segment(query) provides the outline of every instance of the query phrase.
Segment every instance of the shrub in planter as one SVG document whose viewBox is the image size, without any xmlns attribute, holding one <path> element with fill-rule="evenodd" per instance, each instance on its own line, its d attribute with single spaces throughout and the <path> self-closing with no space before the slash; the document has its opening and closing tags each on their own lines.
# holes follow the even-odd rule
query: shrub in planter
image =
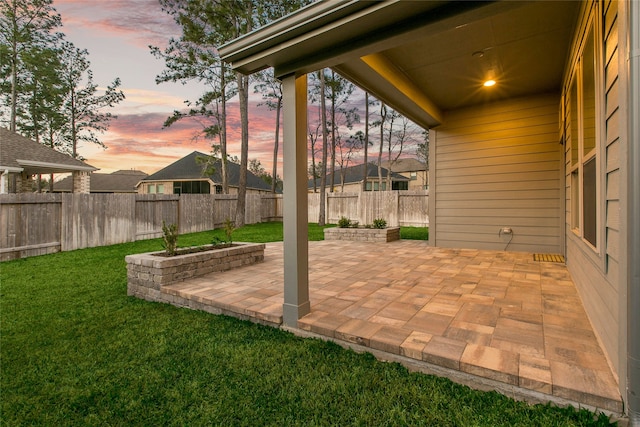
<svg viewBox="0 0 640 427">
<path fill-rule="evenodd" d="M 177 252 L 178 226 L 174 223 L 167 226 L 164 220 L 162 227 L 163 235 L 163 246 L 165 250 L 167 256 L 175 256 Z"/>
<path fill-rule="evenodd" d="M 338 222 L 338 227 L 343 228 L 349 228 L 351 225 L 351 221 L 346 217 L 342 216 Z"/>
<path fill-rule="evenodd" d="M 383 218 L 373 219 L 373 228 L 378 229 L 382 229 L 386 228 L 387 224 L 386 220 L 382 219 Z"/>
</svg>

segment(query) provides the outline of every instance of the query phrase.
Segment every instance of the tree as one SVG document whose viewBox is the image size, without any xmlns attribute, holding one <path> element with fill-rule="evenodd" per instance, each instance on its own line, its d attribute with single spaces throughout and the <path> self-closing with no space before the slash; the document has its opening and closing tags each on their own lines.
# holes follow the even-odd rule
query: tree
<svg viewBox="0 0 640 427">
<path fill-rule="evenodd" d="M 280 126 L 280 120 L 283 96 L 282 83 L 274 77 L 272 68 L 266 71 L 257 75 L 259 83 L 254 86 L 254 91 L 262 94 L 264 102 L 257 106 L 266 105 L 271 110 L 276 111 L 273 159 L 272 176 L 276 178 L 277 174 L 278 155 Z M 272 180 L 271 189 L 272 194 L 276 192 L 276 180 Z"/>
<path fill-rule="evenodd" d="M 324 69 L 318 72 L 320 84 L 320 103 L 322 138 L 322 165 L 320 187 L 320 200 L 318 226 L 324 226 L 326 222 L 326 208 L 325 204 L 326 184 L 326 180 L 327 172 L 326 168 L 327 160 L 327 144 L 328 134 L 326 114 L 325 95 L 325 82 Z"/>
<path fill-rule="evenodd" d="M 174 50 L 161 52 L 152 48 L 152 52 L 173 58 L 169 65 L 168 77 L 179 79 L 199 78 L 199 74 L 193 70 L 194 64 L 219 62 L 217 48 L 222 44 L 249 32 L 254 28 L 264 24 L 289 12 L 301 4 L 300 0 L 279 1 L 275 0 L 214 0 L 210 1 L 192 0 L 161 0 L 162 9 L 173 15 L 174 19 L 183 29 L 183 35 L 180 41 L 169 45 Z M 246 200 L 246 183 L 248 160 L 248 100 L 249 78 L 236 72 L 233 79 L 235 92 L 239 98 L 241 129 L 240 173 L 235 223 L 236 228 L 244 225 L 244 219 Z M 226 137 L 226 114 L 225 110 L 226 102 L 231 97 L 225 84 L 233 80 L 228 79 L 223 67 L 219 80 L 209 80 L 221 85 L 215 89 L 197 105 L 206 111 L 213 100 L 220 100 L 221 108 L 217 126 L 209 128 L 210 132 Z M 221 152 L 224 166 L 227 157 L 225 139 Z M 211 113 L 202 117 L 214 117 Z M 176 119 L 183 118 L 179 112 Z M 203 69 L 195 66 L 197 72 Z"/>
<path fill-rule="evenodd" d="M 422 131 L 423 142 L 417 144 L 416 152 L 416 156 L 419 160 L 425 164 L 427 172 L 429 169 L 429 129 L 427 129 Z"/>
<path fill-rule="evenodd" d="M 62 77 L 65 86 L 66 94 L 63 110 L 67 121 L 63 128 L 63 139 L 68 142 L 64 150 L 70 153 L 73 158 L 78 157 L 78 144 L 83 141 L 94 143 L 106 148 L 103 142 L 97 137 L 96 132 L 103 132 L 107 130 L 111 120 L 116 117 L 103 109 L 113 107 L 125 98 L 124 93 L 118 89 L 121 84 L 120 78 L 115 78 L 113 82 L 108 86 L 103 94 L 97 94 L 97 85 L 93 80 L 93 74 L 90 68 L 87 49 L 79 49 L 69 42 L 64 42 L 62 48 L 63 73 Z"/>
<path fill-rule="evenodd" d="M 22 57 L 25 71 L 22 89 L 22 96 L 28 101 L 23 109 L 19 111 L 17 119 L 23 135 L 55 149 L 59 142 L 58 135 L 65 123 L 65 117 L 62 111 L 66 93 L 66 87 L 62 78 L 62 66 L 58 49 L 46 47 L 36 47 L 25 52 Z"/>
<path fill-rule="evenodd" d="M 341 191 L 344 191 L 345 180 L 346 176 L 346 171 L 353 157 L 353 155 L 365 146 L 365 133 L 358 131 L 356 133 L 348 138 L 342 143 L 340 138 L 338 136 L 338 144 L 340 148 L 339 152 L 340 156 L 339 160 L 340 168 L 341 187 Z"/>
<path fill-rule="evenodd" d="M 355 85 L 338 74 L 331 70 L 330 76 L 326 83 L 329 89 L 328 98 L 330 102 L 331 149 L 330 174 L 330 191 L 333 192 L 335 182 L 334 178 L 336 162 L 336 154 L 338 147 L 337 133 L 340 125 L 344 123 L 350 130 L 354 123 L 359 121 L 356 107 L 349 109 L 344 107 L 355 89 Z"/>
<path fill-rule="evenodd" d="M 204 85 L 206 89 L 196 101 L 186 100 L 187 111 L 176 111 L 163 123 L 166 128 L 181 120 L 188 119 L 201 123 L 203 136 L 212 141 L 217 140 L 217 144 L 211 142 L 211 153 L 214 157 L 219 154 L 222 168 L 221 173 L 223 193 L 228 194 L 227 140 L 227 116 L 226 112 L 227 102 L 237 93 L 234 75 L 220 59 L 216 48 L 225 40 L 217 30 L 219 18 L 217 14 L 208 14 L 200 2 L 177 0 L 159 0 L 162 7 L 183 29 L 180 39 L 171 38 L 166 49 L 150 46 L 151 52 L 155 57 L 164 60 L 166 68 L 156 79 L 157 84 L 168 82 L 179 82 L 183 84 L 194 81 Z"/>
<path fill-rule="evenodd" d="M 259 159 L 250 159 L 248 166 L 248 170 L 259 178 L 266 183 L 270 185 L 277 190 L 282 188 L 281 187 L 282 182 L 276 174 L 276 179 L 273 179 L 273 176 L 269 174 L 261 163 Z"/>
<path fill-rule="evenodd" d="M 385 125 L 387 114 L 387 108 L 385 104 L 381 101 L 380 108 L 380 120 L 373 124 L 379 126 L 380 138 L 379 144 L 378 159 L 378 187 L 381 192 L 382 188 L 382 157 L 384 142 L 384 133 Z"/>
<path fill-rule="evenodd" d="M 52 6 L 52 0 L 0 0 L 0 84 L 4 100 L 3 104 L 9 107 L 9 129 L 17 132 L 17 119 L 20 108 L 21 83 L 23 83 L 25 68 L 24 64 L 25 56 L 29 51 L 38 48 L 42 48 L 53 43 L 53 39 L 58 36 L 50 32 L 61 25 L 61 17 Z"/>
<path fill-rule="evenodd" d="M 318 151 L 316 147 L 317 140 L 320 138 L 321 122 L 320 119 L 314 128 L 307 126 L 309 134 L 309 148 L 311 153 L 311 157 L 310 176 L 313 176 L 313 190 L 315 194 L 317 191 L 316 179 L 320 177 L 320 172 L 322 169 L 322 162 L 316 162 L 316 155 Z M 320 113 L 320 110 L 317 111 Z"/>
<path fill-rule="evenodd" d="M 54 31 L 61 23 L 61 19 L 51 4 L 51 0 L 0 0 L 0 57 L 0 90 L 8 109 L 10 129 L 20 132 L 38 141 L 77 157 L 78 142 L 85 141 L 105 146 L 95 134 L 106 130 L 113 115 L 103 109 L 114 106 L 124 98 L 124 93 L 119 89 L 120 81 L 117 77 L 102 95 L 97 94 L 97 84 L 94 84 L 87 51 L 76 48 L 72 43 L 64 40 L 64 34 Z"/>
</svg>

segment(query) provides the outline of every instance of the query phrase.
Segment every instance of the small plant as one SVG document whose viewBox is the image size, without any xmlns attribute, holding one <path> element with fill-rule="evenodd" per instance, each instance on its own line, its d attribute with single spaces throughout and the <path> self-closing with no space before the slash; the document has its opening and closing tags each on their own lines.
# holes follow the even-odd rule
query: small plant
<svg viewBox="0 0 640 427">
<path fill-rule="evenodd" d="M 373 219 L 373 227 L 377 229 L 382 229 L 386 228 L 387 224 L 386 220 L 382 219 L 383 218 Z"/>
<path fill-rule="evenodd" d="M 224 230 L 227 240 L 228 243 L 232 243 L 232 237 L 233 233 L 236 229 L 232 221 L 228 218 L 227 218 L 225 222 L 225 225 Z"/>
<path fill-rule="evenodd" d="M 175 256 L 177 252 L 178 226 L 174 223 L 167 226 L 164 220 L 162 227 L 163 235 L 163 246 L 168 256 Z"/>
<path fill-rule="evenodd" d="M 350 221 L 350 223 L 349 227 L 352 228 L 358 228 L 359 224 L 359 222 L 357 221 Z"/>
<path fill-rule="evenodd" d="M 352 222 L 346 217 L 342 216 L 338 222 L 338 227 L 343 228 L 348 228 L 351 226 Z"/>
</svg>

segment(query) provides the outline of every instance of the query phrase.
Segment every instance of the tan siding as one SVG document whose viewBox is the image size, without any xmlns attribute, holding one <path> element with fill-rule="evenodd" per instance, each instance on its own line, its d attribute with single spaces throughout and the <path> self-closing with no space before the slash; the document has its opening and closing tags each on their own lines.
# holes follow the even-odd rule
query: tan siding
<svg viewBox="0 0 640 427">
<path fill-rule="evenodd" d="M 599 249 L 595 251 L 571 231 L 569 224 L 570 216 L 570 166 L 565 163 L 566 181 L 566 220 L 567 264 L 578 289 L 584 305 L 596 333 L 602 343 L 615 375 L 624 378 L 624 368 L 620 362 L 624 357 L 620 331 L 622 326 L 620 321 L 625 318 L 620 309 L 622 299 L 619 279 L 621 240 L 620 224 L 621 220 L 620 203 L 621 189 L 620 154 L 623 149 L 620 138 L 622 119 L 620 112 L 622 90 L 620 86 L 620 69 L 619 64 L 622 54 L 618 52 L 618 2 L 602 2 L 602 9 L 597 8 L 603 15 L 595 18 L 594 22 L 603 24 L 596 34 L 602 35 L 601 50 L 603 57 L 603 65 L 596 70 L 602 83 L 600 91 L 602 95 L 597 120 L 599 127 L 600 182 L 604 188 L 600 188 Z M 564 88 L 568 92 L 569 82 L 564 81 Z M 576 55 L 575 45 L 571 57 Z"/>
<path fill-rule="evenodd" d="M 559 178 L 559 171 L 563 162 L 562 149 L 558 142 L 558 95 L 546 95 L 494 103 L 446 113 L 444 125 L 438 128 L 436 150 L 437 163 L 435 173 L 437 185 L 436 210 L 438 225 L 435 244 L 440 246 L 504 250 L 508 242 L 508 250 L 552 252 L 561 252 L 561 204 L 562 184 Z M 501 227 L 512 227 L 513 239 L 498 234 Z"/>
</svg>

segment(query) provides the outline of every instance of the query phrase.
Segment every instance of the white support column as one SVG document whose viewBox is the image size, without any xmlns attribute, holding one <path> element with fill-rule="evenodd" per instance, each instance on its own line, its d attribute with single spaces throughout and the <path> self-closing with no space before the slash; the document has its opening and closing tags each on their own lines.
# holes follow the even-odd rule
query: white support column
<svg viewBox="0 0 640 427">
<path fill-rule="evenodd" d="M 307 76 L 288 75 L 282 79 L 283 85 L 283 115 L 284 119 L 283 142 L 284 165 L 283 169 L 284 181 L 283 196 L 284 204 L 283 211 L 284 233 L 284 291 L 283 322 L 285 326 L 297 327 L 297 320 L 310 312 L 308 273 L 308 222 L 307 135 Z"/>
</svg>

